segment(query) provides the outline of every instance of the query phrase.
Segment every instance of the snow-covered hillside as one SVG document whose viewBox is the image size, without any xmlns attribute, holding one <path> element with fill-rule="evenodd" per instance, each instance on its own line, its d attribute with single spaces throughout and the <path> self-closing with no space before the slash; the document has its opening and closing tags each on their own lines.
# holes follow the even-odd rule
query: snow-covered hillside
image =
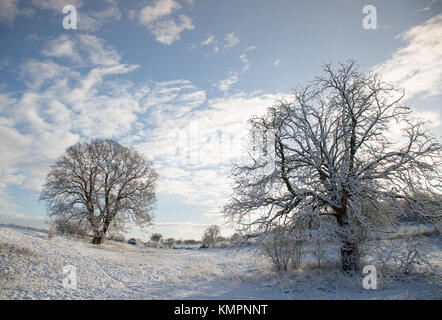
<svg viewBox="0 0 442 320">
<path fill-rule="evenodd" d="M 18 227 L 0 225 L 0 299 L 7 299 L 417 299 L 440 299 L 442 290 L 441 281 L 431 282 L 421 280 L 409 282 L 383 284 L 378 290 L 364 290 L 362 286 L 362 276 L 350 279 L 341 275 L 339 271 L 318 269 L 281 273 L 272 272 L 271 266 L 245 249 L 208 249 L 204 250 L 166 249 L 158 249 L 139 247 L 113 242 L 109 242 L 99 247 L 80 240 L 58 235 L 49 240 L 46 232 Z M 77 289 L 63 288 L 63 266 L 73 265 L 77 272 Z M 441 239 L 433 238 L 430 243 L 434 248 L 434 262 L 441 264 Z"/>
</svg>

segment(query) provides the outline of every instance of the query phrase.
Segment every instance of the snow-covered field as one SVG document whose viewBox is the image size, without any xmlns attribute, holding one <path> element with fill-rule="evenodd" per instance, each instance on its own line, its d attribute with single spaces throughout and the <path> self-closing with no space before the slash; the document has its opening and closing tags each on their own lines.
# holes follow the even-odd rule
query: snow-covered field
<svg viewBox="0 0 442 320">
<path fill-rule="evenodd" d="M 342 276 L 339 271 L 332 269 L 306 269 L 282 273 L 274 272 L 269 264 L 246 249 L 157 249 L 132 246 L 128 244 L 109 242 L 99 247 L 77 239 L 57 235 L 52 240 L 48 239 L 47 232 L 11 226 L 0 225 L 0 299 L 7 299 L 441 299 L 442 285 L 439 277 L 431 281 L 422 279 L 404 282 L 380 282 L 378 290 L 365 290 L 362 286 L 362 276 L 350 278 Z M 77 289 L 64 288 L 63 280 L 66 276 L 63 272 L 63 266 L 74 265 L 77 275 Z M 441 238 L 431 238 L 430 244 L 433 251 L 432 262 L 440 266 L 442 262 L 442 245 Z"/>
</svg>

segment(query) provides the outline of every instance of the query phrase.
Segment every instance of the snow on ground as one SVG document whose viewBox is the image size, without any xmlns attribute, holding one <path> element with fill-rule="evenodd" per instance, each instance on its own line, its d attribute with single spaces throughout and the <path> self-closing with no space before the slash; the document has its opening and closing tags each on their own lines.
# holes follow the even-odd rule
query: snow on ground
<svg viewBox="0 0 442 320">
<path fill-rule="evenodd" d="M 362 277 L 347 278 L 334 269 L 318 269 L 280 273 L 274 272 L 269 264 L 246 249 L 158 249 L 132 246 L 124 243 L 108 242 L 101 246 L 96 246 L 78 239 L 61 236 L 48 239 L 47 232 L 13 226 L 0 225 L 0 299 L 7 299 L 441 299 L 442 287 L 440 279 L 435 282 L 423 281 L 401 282 L 384 284 L 377 290 L 363 290 L 362 285 Z M 76 266 L 77 274 L 77 289 L 63 288 L 63 267 L 68 265 Z M 440 265 L 442 261 L 441 239 L 435 237 L 432 241 L 435 262 Z"/>
</svg>

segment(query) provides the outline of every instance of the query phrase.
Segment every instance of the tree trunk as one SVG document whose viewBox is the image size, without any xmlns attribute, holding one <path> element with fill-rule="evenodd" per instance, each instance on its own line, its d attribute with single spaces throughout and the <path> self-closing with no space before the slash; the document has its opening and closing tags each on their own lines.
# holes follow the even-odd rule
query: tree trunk
<svg viewBox="0 0 442 320">
<path fill-rule="evenodd" d="M 340 232 L 341 244 L 340 250 L 341 258 L 341 263 L 342 271 L 346 273 L 350 273 L 357 272 L 359 267 L 359 250 L 357 242 L 354 236 L 353 231 L 349 223 L 346 214 L 338 218 L 338 222 L 341 228 Z"/>
<path fill-rule="evenodd" d="M 94 231 L 94 235 L 92 241 L 93 244 L 102 244 L 103 242 L 109 226 L 109 222 L 110 221 L 106 220 L 103 227 L 101 231 L 95 230 Z"/>
<path fill-rule="evenodd" d="M 102 244 L 104 239 L 104 235 L 100 234 L 94 234 L 92 241 L 93 244 Z"/>
<path fill-rule="evenodd" d="M 341 254 L 341 258 L 342 270 L 343 271 L 347 273 L 350 273 L 358 271 L 359 265 L 359 254 L 358 247 L 355 241 L 353 241 L 343 240 L 343 242 L 340 249 Z"/>
</svg>

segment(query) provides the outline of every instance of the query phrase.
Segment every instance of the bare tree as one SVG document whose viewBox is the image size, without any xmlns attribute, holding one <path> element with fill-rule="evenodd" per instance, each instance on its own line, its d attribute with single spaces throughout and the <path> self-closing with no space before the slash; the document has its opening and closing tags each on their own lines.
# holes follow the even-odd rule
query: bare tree
<svg viewBox="0 0 442 320">
<path fill-rule="evenodd" d="M 98 139 L 88 143 L 79 143 L 68 148 L 52 167 L 46 178 L 46 182 L 41 193 L 40 199 L 46 202 L 49 216 L 67 221 L 71 219 L 81 223 L 88 222 L 93 232 L 93 243 L 100 244 L 111 226 L 122 227 L 126 222 L 131 221 L 141 226 L 145 226 L 151 223 L 153 206 L 155 202 L 155 187 L 158 176 L 152 167 L 152 163 L 144 158 L 140 153 L 111 140 Z"/>
<path fill-rule="evenodd" d="M 410 109 L 402 103 L 403 93 L 381 80 L 379 74 L 361 73 L 354 61 L 349 61 L 334 69 L 328 64 L 324 66 L 324 75 L 295 93 L 293 102 L 282 99 L 263 116 L 251 118 L 250 151 L 248 159 L 236 165 L 232 171 L 234 196 L 224 207 L 224 215 L 237 225 L 239 230 L 251 236 L 256 236 L 277 226 L 291 226 L 331 216 L 335 221 L 335 231 L 341 242 L 341 262 L 344 271 L 358 270 L 358 243 L 372 230 L 394 224 L 393 214 L 416 213 L 429 220 L 440 219 L 441 203 L 429 205 L 428 199 L 436 199 L 442 192 L 441 173 L 441 144 L 424 130 L 424 122 L 413 118 Z M 370 215 L 374 211 L 382 213 L 381 223 Z M 399 200 L 405 201 L 410 209 L 405 212 L 399 204 Z M 400 129 L 402 136 L 393 135 L 392 127 Z"/>
<path fill-rule="evenodd" d="M 278 271 L 287 271 L 290 265 L 296 268 L 300 267 L 303 239 L 292 230 L 288 230 L 283 227 L 276 227 L 257 238 L 257 242 L 258 250 L 267 258 L 271 261 Z"/>
<path fill-rule="evenodd" d="M 204 233 L 203 237 L 202 242 L 209 247 L 213 247 L 216 243 L 217 239 L 220 234 L 220 227 L 216 225 L 211 225 L 213 226 L 208 227 Z"/>
</svg>

